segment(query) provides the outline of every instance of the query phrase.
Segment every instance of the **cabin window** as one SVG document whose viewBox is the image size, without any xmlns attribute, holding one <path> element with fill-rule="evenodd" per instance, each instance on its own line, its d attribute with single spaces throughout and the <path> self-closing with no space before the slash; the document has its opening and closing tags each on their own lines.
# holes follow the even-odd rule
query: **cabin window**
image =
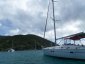
<svg viewBox="0 0 85 64">
<path fill-rule="evenodd" d="M 70 53 L 75 53 L 71 51 Z"/>
</svg>

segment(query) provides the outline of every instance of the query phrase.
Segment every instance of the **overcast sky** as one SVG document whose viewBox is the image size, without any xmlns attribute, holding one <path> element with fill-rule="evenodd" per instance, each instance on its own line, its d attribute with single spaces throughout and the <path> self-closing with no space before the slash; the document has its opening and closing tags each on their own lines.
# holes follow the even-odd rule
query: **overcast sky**
<svg viewBox="0 0 85 64">
<path fill-rule="evenodd" d="M 10 35 L 25 34 L 35 34 L 43 37 L 43 35 L 45 23 L 47 11 L 48 3 L 49 0 L 0 0 L 0 35 Z M 61 21 L 56 21 L 56 27 L 57 37 L 59 37 L 67 35 L 74 34 L 80 32 L 85 31 L 85 0 L 56 0 L 59 2 L 55 2 L 55 13 L 56 19 L 60 20 Z M 52 40 L 54 38 L 53 33 L 53 24 L 51 20 L 52 20 L 51 16 L 49 14 L 49 18 L 51 18 L 49 22 L 48 21 L 48 26 L 46 34 L 46 38 Z M 51 10 L 52 10 L 51 6 L 50 9 Z"/>
</svg>

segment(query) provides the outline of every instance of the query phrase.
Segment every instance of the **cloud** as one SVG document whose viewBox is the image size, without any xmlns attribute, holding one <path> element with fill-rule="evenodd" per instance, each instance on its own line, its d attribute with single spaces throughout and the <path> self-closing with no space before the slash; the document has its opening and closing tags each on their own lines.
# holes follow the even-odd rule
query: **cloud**
<svg viewBox="0 0 85 64">
<path fill-rule="evenodd" d="M 1 22 L 0 24 L 0 28 L 2 26 Z"/>
<path fill-rule="evenodd" d="M 84 0 L 67 0 L 65 1 L 64 0 L 60 1 L 61 3 L 60 8 L 62 9 L 60 10 L 61 12 L 59 13 L 63 14 L 60 16 L 64 19 L 63 20 L 67 21 L 65 20 L 73 20 L 71 19 L 77 20 L 75 19 L 85 20 L 84 15 L 85 17 L 85 7 L 84 9 L 85 5 L 84 1 L 85 2 Z"/>
<path fill-rule="evenodd" d="M 9 35 L 24 34 L 35 34 L 41 36 L 43 36 L 44 28 L 46 19 L 47 9 L 48 4 L 48 0 L 36 0 L 38 1 L 34 0 L 0 0 L 0 24 L 1 22 L 0 31 L 1 31 L 0 34 L 3 35 Z M 69 35 L 75 33 L 80 32 L 85 30 L 84 26 L 85 22 L 84 23 L 85 19 L 85 1 L 83 0 L 59 0 L 59 2 L 55 3 L 55 11 L 56 19 L 60 20 L 61 21 L 56 21 L 56 28 L 57 36 L 60 37 L 65 35 Z M 54 38 L 53 29 L 53 23 L 51 14 L 52 12 L 52 7 L 50 7 L 50 13 L 49 18 L 50 18 L 48 22 L 47 31 L 47 38 L 51 40 L 55 39 Z"/>
<path fill-rule="evenodd" d="M 66 36 L 77 33 L 82 32 L 83 31 L 79 28 L 81 25 L 82 24 L 80 20 L 76 20 L 74 21 L 70 21 L 65 24 L 59 28 L 56 28 L 56 34 L 57 38 L 63 37 Z M 54 30 L 53 29 L 51 30 L 46 32 L 46 38 L 51 40 L 54 41 Z M 74 24 L 74 22 L 75 22 L 75 23 Z"/>
<path fill-rule="evenodd" d="M 41 0 L 35 1 L 37 0 L 30 1 L 32 0 L 13 0 L 15 1 L 9 0 L 4 0 L 6 1 L 1 0 L 1 3 L 0 1 L 1 4 L 0 5 L 1 9 L 0 7 L 1 10 L 0 11 L 1 15 L 0 16 L 3 16 L 1 17 L 0 17 L 2 24 L 4 19 L 8 20 L 12 23 L 10 24 L 14 27 L 9 26 L 11 25 L 7 26 L 8 22 L 7 24 L 8 21 L 7 22 L 6 20 L 4 25 L 8 27 L 10 27 L 12 28 L 8 30 L 10 30 L 18 28 L 23 32 L 26 32 L 31 33 L 31 31 L 34 32 L 32 31 L 38 32 L 36 31 L 41 32 L 41 31 L 43 28 L 44 23 L 43 25 L 44 22 L 42 21 L 46 18 L 45 17 L 44 13 L 47 13 L 43 11 L 46 11 L 46 8 L 44 7 L 46 4 L 47 3 L 40 4 L 43 2 Z M 8 34 L 8 31 L 7 32 Z"/>
<path fill-rule="evenodd" d="M 15 35 L 19 34 L 20 30 L 18 29 L 12 29 L 14 30 L 10 30 L 9 33 L 11 35 Z M 6 35 L 7 35 L 7 34 L 6 33 Z"/>
</svg>

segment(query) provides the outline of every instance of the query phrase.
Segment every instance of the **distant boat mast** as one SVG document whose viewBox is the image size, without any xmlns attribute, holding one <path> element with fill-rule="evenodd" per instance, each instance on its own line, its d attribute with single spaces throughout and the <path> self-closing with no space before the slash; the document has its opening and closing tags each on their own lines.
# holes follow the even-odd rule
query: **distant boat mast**
<svg viewBox="0 0 85 64">
<path fill-rule="evenodd" d="M 12 48 L 14 48 L 14 44 L 12 39 Z"/>
</svg>

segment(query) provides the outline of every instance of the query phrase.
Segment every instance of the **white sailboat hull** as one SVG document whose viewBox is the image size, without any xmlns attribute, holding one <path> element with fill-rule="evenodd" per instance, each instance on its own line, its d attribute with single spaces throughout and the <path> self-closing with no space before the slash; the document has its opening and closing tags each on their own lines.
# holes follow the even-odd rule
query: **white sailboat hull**
<svg viewBox="0 0 85 64">
<path fill-rule="evenodd" d="M 66 58 L 77 59 L 84 59 L 85 61 L 85 49 L 43 49 L 45 55 L 53 56 L 58 57 Z"/>
<path fill-rule="evenodd" d="M 15 50 L 13 49 L 9 49 L 8 52 L 15 52 Z"/>
</svg>

